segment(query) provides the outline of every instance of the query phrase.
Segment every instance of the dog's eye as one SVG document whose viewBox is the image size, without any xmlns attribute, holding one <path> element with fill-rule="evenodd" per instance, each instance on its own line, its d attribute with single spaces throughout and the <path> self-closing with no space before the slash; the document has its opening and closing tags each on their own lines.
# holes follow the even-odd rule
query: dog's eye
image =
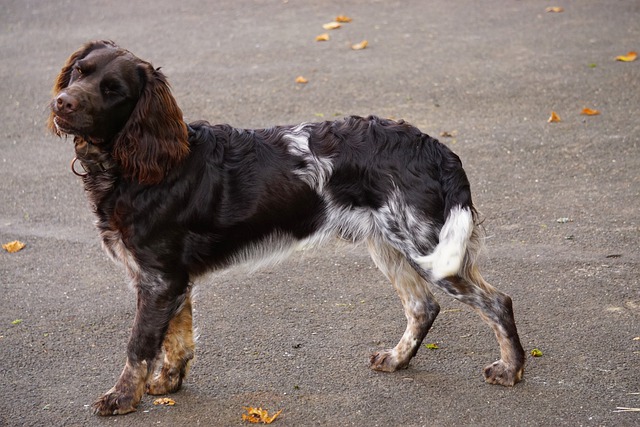
<svg viewBox="0 0 640 427">
<path fill-rule="evenodd" d="M 121 93 L 120 88 L 120 86 L 114 83 L 107 83 L 102 85 L 102 93 L 106 96 L 110 96 L 117 95 Z"/>
<path fill-rule="evenodd" d="M 73 70 L 73 74 L 75 74 L 75 77 L 79 79 L 80 78 L 84 75 L 84 70 L 79 66 L 75 66 Z"/>
</svg>

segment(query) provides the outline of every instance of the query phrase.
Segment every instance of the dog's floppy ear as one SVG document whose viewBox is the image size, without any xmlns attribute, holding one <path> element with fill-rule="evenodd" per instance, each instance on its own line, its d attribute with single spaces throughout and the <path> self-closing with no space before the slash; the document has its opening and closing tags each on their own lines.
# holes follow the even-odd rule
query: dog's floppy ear
<svg viewBox="0 0 640 427">
<path fill-rule="evenodd" d="M 113 149 L 113 156 L 121 166 L 125 177 L 132 179 L 144 184 L 157 184 L 166 176 L 167 172 L 180 163 L 189 154 L 188 136 L 187 127 L 183 120 L 182 113 L 171 93 L 166 77 L 158 70 L 153 68 L 150 63 L 142 62 L 139 66 L 138 70 L 144 85 L 141 95 L 135 107 L 124 128 L 117 137 Z"/>
<path fill-rule="evenodd" d="M 98 41 L 93 41 L 86 43 L 69 57 L 56 78 L 52 91 L 54 99 L 62 89 L 68 87 L 73 69 L 74 64 L 79 60 L 85 57 L 96 48 L 110 46 L 115 46 L 114 42 L 103 40 Z M 55 125 L 53 120 L 55 116 L 51 110 L 47 123 L 48 129 L 60 136 L 60 134 Z"/>
</svg>

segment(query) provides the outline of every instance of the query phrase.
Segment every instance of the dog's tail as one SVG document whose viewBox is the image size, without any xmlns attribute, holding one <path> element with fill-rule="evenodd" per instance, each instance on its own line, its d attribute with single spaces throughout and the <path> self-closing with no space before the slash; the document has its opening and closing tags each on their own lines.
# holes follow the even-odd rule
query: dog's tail
<svg viewBox="0 0 640 427">
<path fill-rule="evenodd" d="M 476 222 L 476 212 L 472 203 L 470 185 L 458 156 L 449 150 L 446 146 L 439 144 L 441 149 L 440 174 L 440 183 L 442 187 L 444 198 L 444 215 L 445 221 L 439 233 L 439 241 L 431 254 L 413 259 L 424 269 L 430 271 L 433 279 L 438 280 L 448 277 L 458 275 L 463 267 L 469 242 L 477 240 L 474 233 Z"/>
</svg>

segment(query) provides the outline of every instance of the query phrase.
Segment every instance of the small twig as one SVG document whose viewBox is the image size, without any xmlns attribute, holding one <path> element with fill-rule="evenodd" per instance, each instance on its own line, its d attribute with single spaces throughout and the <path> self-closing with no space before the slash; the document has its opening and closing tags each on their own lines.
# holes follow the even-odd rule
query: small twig
<svg viewBox="0 0 640 427">
<path fill-rule="evenodd" d="M 640 412 L 640 408 L 636 408 L 620 407 L 616 407 L 616 410 L 612 411 L 615 412 Z"/>
</svg>

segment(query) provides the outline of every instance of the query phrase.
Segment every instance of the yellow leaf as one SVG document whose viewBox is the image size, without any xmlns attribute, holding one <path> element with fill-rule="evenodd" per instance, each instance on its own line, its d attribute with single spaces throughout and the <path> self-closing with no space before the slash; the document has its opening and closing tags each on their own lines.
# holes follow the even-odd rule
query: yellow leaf
<svg viewBox="0 0 640 427">
<path fill-rule="evenodd" d="M 336 22 L 341 23 L 347 23 L 352 22 L 352 18 L 349 17 L 344 15 L 340 15 L 335 18 L 335 20 Z"/>
<path fill-rule="evenodd" d="M 164 397 L 166 398 L 158 398 L 153 401 L 154 406 L 155 405 L 159 405 L 174 406 L 176 402 L 173 399 Z"/>
<path fill-rule="evenodd" d="M 334 21 L 323 25 L 323 28 L 326 30 L 332 30 L 340 28 L 342 25 L 339 23 Z"/>
<path fill-rule="evenodd" d="M 366 48 L 368 44 L 367 40 L 363 40 L 362 42 L 358 43 L 355 44 L 351 46 L 351 49 L 356 50 L 361 50 Z"/>
<path fill-rule="evenodd" d="M 625 55 L 621 55 L 614 58 L 618 61 L 627 62 L 631 62 L 636 60 L 638 55 L 637 52 L 631 51 Z"/>
<path fill-rule="evenodd" d="M 327 41 L 331 38 L 330 37 L 328 33 L 324 33 L 317 36 L 316 36 L 315 40 L 318 41 Z"/>
<path fill-rule="evenodd" d="M 551 115 L 548 120 L 549 123 L 556 123 L 561 121 L 560 117 L 558 116 L 556 112 L 552 111 L 551 114 Z"/>
<path fill-rule="evenodd" d="M 2 245 L 3 249 L 10 253 L 14 253 L 19 251 L 25 247 L 26 246 L 25 244 L 21 242 L 16 240 Z"/>
<path fill-rule="evenodd" d="M 273 416 L 269 416 L 267 410 L 263 410 L 262 408 L 244 407 L 248 414 L 242 414 L 242 420 L 247 421 L 251 423 L 257 423 L 270 424 L 281 414 L 282 410 L 276 412 Z"/>
<path fill-rule="evenodd" d="M 541 357 L 543 355 L 542 351 L 536 348 L 532 350 L 531 351 L 530 353 L 532 357 Z"/>
<path fill-rule="evenodd" d="M 304 84 L 308 83 L 308 79 L 302 76 L 298 76 L 295 80 L 295 82 L 300 84 Z"/>
<path fill-rule="evenodd" d="M 559 13 L 563 12 L 565 10 L 561 7 L 556 6 L 554 7 L 547 7 L 545 10 L 546 12 Z"/>
<path fill-rule="evenodd" d="M 586 108 L 584 108 L 581 112 L 582 115 L 592 116 L 594 115 L 598 115 L 601 113 L 597 110 Z"/>
</svg>

